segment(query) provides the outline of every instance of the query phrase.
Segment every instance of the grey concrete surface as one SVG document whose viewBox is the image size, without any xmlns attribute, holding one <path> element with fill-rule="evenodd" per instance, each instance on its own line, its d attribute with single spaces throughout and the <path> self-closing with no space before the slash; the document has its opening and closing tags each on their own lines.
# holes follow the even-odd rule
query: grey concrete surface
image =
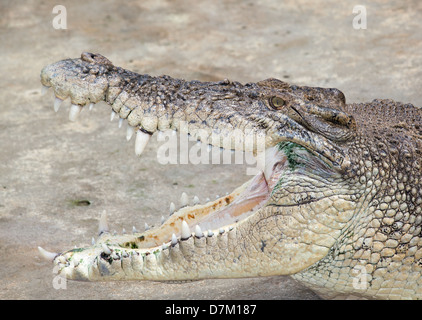
<svg viewBox="0 0 422 320">
<path fill-rule="evenodd" d="M 289 277 L 277 277 L 229 280 L 207 280 L 181 284 L 169 284 L 154 282 L 131 282 L 95 283 L 67 282 L 65 291 L 53 288 L 53 267 L 39 257 L 37 245 L 54 252 L 89 244 L 96 233 L 99 213 L 107 209 L 111 228 L 118 230 L 157 223 L 172 201 L 176 202 L 183 191 L 202 199 L 231 190 L 247 179 L 244 166 L 207 165 L 160 165 L 156 160 L 157 141 L 153 139 L 140 159 L 135 156 L 133 141 L 126 143 L 124 128 L 118 130 L 116 122 L 109 122 L 109 109 L 99 105 L 91 112 L 83 111 L 78 123 L 69 123 L 67 113 L 68 103 L 56 114 L 53 110 L 53 95 L 40 96 L 39 72 L 43 66 L 61 59 L 78 57 L 82 51 L 98 52 L 109 58 L 113 63 L 134 71 L 156 75 L 166 74 L 187 79 L 212 80 L 228 79 L 246 82 L 275 77 L 297 84 L 338 88 L 345 93 L 347 101 L 363 102 L 378 98 L 389 98 L 421 106 L 422 24 L 422 3 L 418 1 L 279 1 L 275 0 L 249 1 L 232 0 L 224 1 L 162 0 L 124 1 L 59 1 L 67 10 L 67 30 L 57 30 L 52 27 L 54 0 L 3 1 L 0 7 L 0 299 L 319 299 L 316 295 Z M 367 10 L 367 29 L 357 30 L 352 27 L 354 5 L 364 5 Z M 89 200 L 90 206 L 77 205 L 79 200 Z"/>
</svg>

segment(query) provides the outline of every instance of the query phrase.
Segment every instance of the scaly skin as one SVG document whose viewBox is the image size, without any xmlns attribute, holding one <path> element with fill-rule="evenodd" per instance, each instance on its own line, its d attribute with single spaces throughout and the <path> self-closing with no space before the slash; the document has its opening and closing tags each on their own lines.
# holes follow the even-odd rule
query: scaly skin
<svg viewBox="0 0 422 320">
<path fill-rule="evenodd" d="M 181 280 L 281 275 L 291 275 L 326 297 L 341 296 L 388 299 L 422 299 L 422 205 L 421 171 L 422 113 L 417 107 L 388 100 L 377 100 L 362 104 L 346 104 L 344 95 L 339 90 L 296 86 L 274 79 L 244 85 L 226 80 L 217 83 L 179 80 L 167 76 L 155 77 L 137 74 L 115 66 L 106 58 L 97 54 L 83 53 L 80 59 L 64 60 L 43 68 L 40 80 L 45 87 L 53 87 L 56 97 L 63 99 L 70 97 L 72 104 L 71 121 L 84 105 L 105 100 L 120 118 L 128 120 L 128 126 L 137 128 L 136 154 L 141 154 L 148 137 L 157 131 L 172 129 L 188 133 L 203 142 L 227 149 L 254 151 L 266 149 L 266 165 L 262 172 L 227 196 L 202 205 L 186 206 L 177 211 L 162 226 L 144 232 L 118 236 L 110 235 L 103 220 L 97 243 L 91 247 L 70 250 L 51 257 L 66 277 L 78 280 L 117 280 L 124 279 Z M 212 224 L 212 231 L 197 230 L 196 225 L 204 226 L 223 210 L 240 213 L 249 212 L 224 225 Z M 264 138 L 240 146 L 227 138 L 238 129 L 251 132 Z"/>
</svg>

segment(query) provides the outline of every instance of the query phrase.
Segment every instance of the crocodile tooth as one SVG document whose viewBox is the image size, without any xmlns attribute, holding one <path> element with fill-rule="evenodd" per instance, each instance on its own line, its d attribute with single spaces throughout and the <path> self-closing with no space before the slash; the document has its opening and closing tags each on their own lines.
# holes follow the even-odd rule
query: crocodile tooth
<svg viewBox="0 0 422 320">
<path fill-rule="evenodd" d="M 200 225 L 196 225 L 195 230 L 195 236 L 198 238 L 200 238 L 204 236 L 204 235 L 200 227 L 198 226 Z"/>
<path fill-rule="evenodd" d="M 126 234 L 126 231 L 124 227 L 122 230 L 122 234 Z"/>
<path fill-rule="evenodd" d="M 127 128 L 126 137 L 126 138 L 128 142 L 131 138 L 133 134 L 135 129 L 131 126 L 129 124 Z"/>
<path fill-rule="evenodd" d="M 110 249 L 107 245 L 103 243 L 102 246 L 103 250 L 106 255 L 110 255 L 111 254 L 111 250 Z"/>
<path fill-rule="evenodd" d="M 77 118 L 82 109 L 82 107 L 78 105 L 74 104 L 72 104 L 70 108 L 69 115 L 69 120 L 73 122 L 76 121 Z"/>
<path fill-rule="evenodd" d="M 57 112 L 58 112 L 59 109 L 63 101 L 63 100 L 57 97 L 56 96 L 54 103 L 54 111 Z"/>
<path fill-rule="evenodd" d="M 164 250 L 168 248 L 168 245 L 164 243 L 162 245 L 162 250 Z"/>
<path fill-rule="evenodd" d="M 171 132 L 172 136 L 176 136 L 177 132 L 176 130 L 172 130 L 172 134 Z"/>
<path fill-rule="evenodd" d="M 208 237 L 212 237 L 214 234 L 211 230 L 208 230 Z"/>
<path fill-rule="evenodd" d="M 170 208 L 170 215 L 172 215 L 175 211 L 175 204 L 172 202 L 171 201 Z"/>
<path fill-rule="evenodd" d="M 94 237 L 92 237 L 91 242 L 92 245 L 95 245 L 95 241 Z"/>
<path fill-rule="evenodd" d="M 123 127 L 122 126 L 124 118 L 123 120 L 123 118 L 119 118 L 118 127 L 119 128 Z"/>
<path fill-rule="evenodd" d="M 49 261 L 53 261 L 54 259 L 58 254 L 59 253 L 55 253 L 47 251 L 41 247 L 38 247 L 38 250 L 42 256 L 44 258 Z"/>
<path fill-rule="evenodd" d="M 220 234 L 222 234 L 226 231 L 222 228 L 220 228 L 219 231 Z"/>
<path fill-rule="evenodd" d="M 200 203 L 198 196 L 194 196 L 193 200 L 193 204 L 196 205 Z"/>
<path fill-rule="evenodd" d="M 146 231 L 150 229 L 149 225 L 145 222 L 145 231 Z"/>
<path fill-rule="evenodd" d="M 164 141 L 165 136 L 164 135 L 163 131 L 159 130 L 157 136 L 157 140 L 160 141 Z"/>
<path fill-rule="evenodd" d="M 116 111 L 115 113 L 113 109 L 111 112 L 110 119 L 110 121 L 114 121 L 113 120 L 116 115 Z"/>
<path fill-rule="evenodd" d="M 105 232 L 109 232 L 109 229 L 107 221 L 106 211 L 104 210 L 101 215 L 100 217 L 99 226 L 99 230 L 98 228 L 99 235 L 100 235 Z"/>
<path fill-rule="evenodd" d="M 160 220 L 161 224 L 164 224 L 165 220 L 164 216 L 161 216 L 161 222 Z"/>
<path fill-rule="evenodd" d="M 178 241 L 176 236 L 173 232 L 171 240 L 171 244 L 172 246 L 176 245 Z"/>
<path fill-rule="evenodd" d="M 133 234 L 137 233 L 137 230 L 135 226 L 132 227 L 132 232 Z"/>
<path fill-rule="evenodd" d="M 210 203 L 210 198 L 208 196 L 205 201 L 208 203 L 209 201 Z"/>
<path fill-rule="evenodd" d="M 188 205 L 188 197 L 186 193 L 184 192 L 183 192 L 180 199 L 181 205 L 183 207 Z"/>
<path fill-rule="evenodd" d="M 94 103 L 90 103 L 89 106 L 89 111 L 91 111 L 93 109 Z"/>
<path fill-rule="evenodd" d="M 141 155 L 145 148 L 151 136 L 151 135 L 144 132 L 140 130 L 138 130 L 136 135 L 135 150 L 135 154 L 139 156 Z"/>
<path fill-rule="evenodd" d="M 45 95 L 50 87 L 42 85 L 41 90 L 41 95 Z"/>
<path fill-rule="evenodd" d="M 187 240 L 191 235 L 191 234 L 188 224 L 187 225 L 186 221 L 182 221 L 182 222 L 181 239 L 183 240 Z"/>
</svg>

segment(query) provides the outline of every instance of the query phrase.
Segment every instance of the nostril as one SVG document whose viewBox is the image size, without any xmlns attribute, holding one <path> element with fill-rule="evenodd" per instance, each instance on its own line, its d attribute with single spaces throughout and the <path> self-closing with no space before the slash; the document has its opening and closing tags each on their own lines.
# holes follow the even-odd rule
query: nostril
<svg viewBox="0 0 422 320">
<path fill-rule="evenodd" d="M 81 59 L 84 61 L 89 62 L 94 62 L 95 58 L 95 54 L 87 52 L 83 52 L 81 55 Z"/>
</svg>

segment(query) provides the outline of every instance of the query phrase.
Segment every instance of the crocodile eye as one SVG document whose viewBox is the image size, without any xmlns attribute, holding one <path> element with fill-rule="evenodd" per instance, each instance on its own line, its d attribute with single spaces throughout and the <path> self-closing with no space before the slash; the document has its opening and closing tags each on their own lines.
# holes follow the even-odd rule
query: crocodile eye
<svg viewBox="0 0 422 320">
<path fill-rule="evenodd" d="M 271 97 L 269 101 L 272 108 L 274 109 L 278 109 L 284 105 L 285 105 L 285 101 L 281 98 L 276 96 L 272 97 Z"/>
</svg>

